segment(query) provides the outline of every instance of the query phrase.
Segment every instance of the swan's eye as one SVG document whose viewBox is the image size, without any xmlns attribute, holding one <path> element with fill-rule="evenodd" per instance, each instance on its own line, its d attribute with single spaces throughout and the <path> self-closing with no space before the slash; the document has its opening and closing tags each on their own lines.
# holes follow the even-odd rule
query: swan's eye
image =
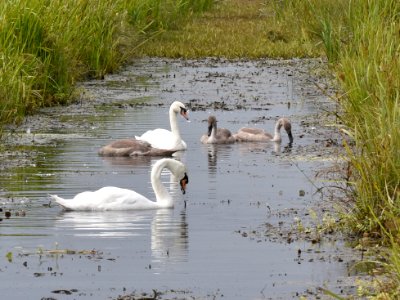
<svg viewBox="0 0 400 300">
<path fill-rule="evenodd" d="M 187 120 L 189 120 L 187 113 L 188 112 L 186 108 L 182 107 L 180 107 L 180 115 L 186 119 Z"/>
</svg>

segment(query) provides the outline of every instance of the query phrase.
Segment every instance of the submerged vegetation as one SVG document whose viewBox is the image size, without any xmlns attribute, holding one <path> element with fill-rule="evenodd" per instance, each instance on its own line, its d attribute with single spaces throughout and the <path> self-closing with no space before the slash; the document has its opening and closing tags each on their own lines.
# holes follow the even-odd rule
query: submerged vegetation
<svg viewBox="0 0 400 300">
<path fill-rule="evenodd" d="M 229 58 L 294 57 L 326 57 L 343 93 L 337 100 L 345 111 L 342 120 L 345 125 L 343 135 L 351 137 L 355 145 L 345 145 L 352 168 L 352 183 L 354 202 L 345 217 L 346 226 L 361 236 L 372 236 L 380 238 L 381 243 L 392 246 L 387 256 L 387 271 L 393 273 L 394 288 L 391 292 L 394 298 L 400 295 L 400 169 L 400 2 L 396 0 L 220 0 L 110 0 L 98 1 L 80 0 L 58 1 L 36 0 L 9 0 L 0 2 L 0 124 L 16 123 L 39 107 L 68 102 L 73 98 L 74 83 L 85 78 L 102 78 L 106 73 L 113 72 L 130 57 L 142 55 L 180 57 L 221 56 Z M 194 17 L 199 12 L 205 12 L 200 18 Z"/>
</svg>

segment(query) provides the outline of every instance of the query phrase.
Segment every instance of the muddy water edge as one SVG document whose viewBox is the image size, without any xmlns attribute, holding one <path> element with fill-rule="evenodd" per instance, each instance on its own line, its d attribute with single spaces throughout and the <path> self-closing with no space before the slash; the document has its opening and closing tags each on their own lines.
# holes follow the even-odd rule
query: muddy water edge
<svg viewBox="0 0 400 300">
<path fill-rule="evenodd" d="M 38 299 L 69 299 L 70 294 L 76 299 L 132 299 L 146 296 L 158 299 L 257 299 L 324 298 L 323 288 L 343 296 L 354 293 L 354 279 L 364 272 L 354 267 L 361 254 L 351 249 L 333 228 L 336 221 L 333 208 L 335 204 L 343 204 L 343 194 L 332 186 L 343 187 L 339 170 L 344 165 L 336 115 L 337 106 L 322 92 L 333 93 L 324 71 L 324 62 L 317 60 L 259 60 L 255 61 L 211 59 L 195 60 L 148 59 L 139 60 L 103 80 L 80 83 L 81 99 L 71 106 L 42 109 L 37 115 L 28 117 L 19 128 L 9 128 L 3 143 L 0 166 L 1 197 L 0 248 L 0 271 L 2 295 L 10 299 L 21 299 L 26 294 Z M 189 149 L 177 156 L 188 166 L 190 182 L 187 194 L 182 196 L 168 174 L 163 174 L 163 181 L 170 186 L 177 202 L 173 210 L 152 212 L 65 213 L 55 204 L 50 202 L 47 195 L 54 193 L 67 198 L 86 190 L 94 190 L 106 185 L 130 188 L 152 198 L 148 172 L 156 159 L 150 158 L 106 159 L 96 156 L 97 149 L 111 140 L 135 136 L 153 128 L 169 128 L 168 107 L 175 100 L 185 103 L 189 109 L 190 123 L 179 119 L 181 134 Z M 244 126 L 257 127 L 272 131 L 276 120 L 282 116 L 290 118 L 293 128 L 294 142 L 291 146 L 283 133 L 283 144 L 237 144 L 225 146 L 205 146 L 198 141 L 206 129 L 206 119 L 211 114 L 217 116 L 219 126 L 235 131 Z"/>
</svg>

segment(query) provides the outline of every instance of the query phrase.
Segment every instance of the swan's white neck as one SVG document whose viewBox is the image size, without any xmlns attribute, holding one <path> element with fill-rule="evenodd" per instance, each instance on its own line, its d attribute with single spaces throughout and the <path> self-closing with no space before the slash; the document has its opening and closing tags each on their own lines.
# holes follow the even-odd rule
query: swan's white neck
<svg viewBox="0 0 400 300">
<path fill-rule="evenodd" d="M 180 132 L 177 121 L 177 112 L 174 111 L 173 107 L 170 107 L 169 114 L 170 123 L 171 131 L 175 137 L 180 139 Z"/>
<path fill-rule="evenodd" d="M 156 202 L 162 206 L 165 207 L 172 207 L 173 205 L 173 200 L 171 196 L 161 181 L 161 173 L 164 168 L 166 168 L 170 169 L 168 160 L 166 161 L 160 160 L 162 161 L 157 161 L 152 169 L 151 174 L 151 182 L 156 198 Z"/>
</svg>

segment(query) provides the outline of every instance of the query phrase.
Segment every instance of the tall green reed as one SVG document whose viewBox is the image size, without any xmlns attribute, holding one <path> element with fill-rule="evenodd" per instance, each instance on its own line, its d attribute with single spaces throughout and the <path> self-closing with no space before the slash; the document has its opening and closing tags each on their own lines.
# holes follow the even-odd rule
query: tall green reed
<svg viewBox="0 0 400 300">
<path fill-rule="evenodd" d="M 380 236 L 383 243 L 391 247 L 385 256 L 390 263 L 384 264 L 393 284 L 389 291 L 390 295 L 397 299 L 400 293 L 398 285 L 400 281 L 400 135 L 400 2 L 396 0 L 346 0 L 328 1 L 308 0 L 308 1 L 291 1 L 288 11 L 280 11 L 280 17 L 291 23 L 298 23 L 314 36 L 321 40 L 325 48 L 325 52 L 332 69 L 336 74 L 344 96 L 338 100 L 344 109 L 343 121 L 347 126 L 346 133 L 352 137 L 356 146 L 345 145 L 354 173 L 353 189 L 354 193 L 354 204 L 345 218 L 345 223 L 353 232 L 361 234 L 371 233 L 375 236 Z M 293 11 L 297 11 L 301 18 L 297 18 Z M 291 18 L 287 18 L 291 11 Z"/>
<path fill-rule="evenodd" d="M 347 94 L 347 99 L 342 103 L 347 113 L 345 119 L 356 140 L 356 148 L 351 157 L 359 177 L 356 183 L 356 229 L 362 232 L 379 230 L 379 223 L 386 224 L 394 217 L 393 212 L 399 217 L 400 207 L 400 110 L 399 102 L 400 72 L 400 63 L 399 59 L 400 51 L 399 21 L 400 3 L 396 1 L 353 1 L 349 9 L 348 16 L 348 25 L 352 34 L 352 44 L 344 47 L 337 70 L 340 75 L 342 85 Z"/>
<path fill-rule="evenodd" d="M 312 0 L 300 1 L 282 0 L 273 2 L 274 11 L 278 20 L 281 21 L 297 35 L 297 38 L 304 41 L 309 40 L 314 41 L 316 48 L 321 44 L 324 46 L 326 56 L 329 62 L 332 63 L 337 62 L 341 45 L 345 36 L 342 32 L 346 30 L 343 27 L 345 15 L 344 13 L 348 8 L 348 1 L 338 0 L 339 1 L 321 0 Z"/>
<path fill-rule="evenodd" d="M 18 122 L 27 114 L 34 112 L 38 107 L 71 101 L 71 97 L 76 81 L 86 78 L 103 78 L 106 73 L 113 72 L 130 57 L 132 57 L 138 44 L 143 43 L 143 34 L 178 26 L 179 22 L 197 10 L 209 8 L 213 0 L 107 0 L 99 1 L 83 0 L 55 1 L 41 0 L 0 1 L 0 129 L 2 124 Z"/>
<path fill-rule="evenodd" d="M 211 8 L 215 0 L 133 0 L 132 4 L 128 10 L 129 19 L 130 23 L 138 27 L 138 29 L 144 32 L 152 34 L 153 33 L 162 30 L 178 29 L 183 23 L 188 18 L 194 13 L 202 12 Z"/>
<path fill-rule="evenodd" d="M 400 110 L 399 106 L 400 84 L 400 2 L 393 0 L 341 0 L 335 1 L 323 0 L 289 1 L 283 0 L 277 8 L 279 17 L 290 24 L 299 24 L 306 33 L 306 38 L 319 40 L 324 46 L 327 58 L 336 73 L 345 96 L 339 100 L 345 111 L 343 119 L 348 128 L 347 132 L 354 138 L 355 147 L 348 147 L 349 157 L 356 172 L 354 186 L 355 204 L 350 224 L 356 232 L 380 232 L 380 223 L 384 224 L 393 218 L 394 211 L 399 217 L 400 207 L 399 189 L 400 181 Z"/>
</svg>

